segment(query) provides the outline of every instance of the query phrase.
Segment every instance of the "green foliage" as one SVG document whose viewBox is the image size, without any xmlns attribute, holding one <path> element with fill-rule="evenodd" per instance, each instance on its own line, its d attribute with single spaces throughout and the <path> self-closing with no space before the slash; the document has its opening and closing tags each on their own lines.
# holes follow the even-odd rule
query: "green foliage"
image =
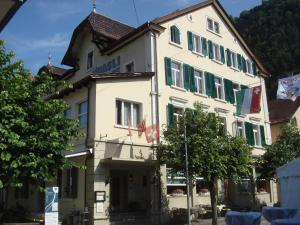
<svg viewBox="0 0 300 225">
<path fill-rule="evenodd" d="M 300 0 L 269 0 L 260 5 L 248 11 L 242 12 L 238 18 L 235 18 L 236 25 L 243 35 L 248 43 L 254 51 L 256 55 L 270 72 L 272 76 L 267 82 L 269 97 L 273 98 L 276 96 L 277 80 L 279 78 L 284 74 L 291 71 L 300 70 L 299 60 L 300 56 Z"/>
<path fill-rule="evenodd" d="M 161 163 L 164 164 L 176 171 L 185 172 L 185 166 L 184 133 L 184 124 L 186 124 L 186 131 L 188 151 L 189 170 L 191 178 L 199 177 L 204 177 L 206 181 L 213 182 L 217 179 L 230 179 L 234 181 L 239 181 L 241 175 L 245 175 L 249 172 L 248 167 L 250 164 L 251 156 L 250 158 L 251 149 L 246 143 L 244 138 L 240 137 L 233 137 L 223 131 L 223 126 L 221 123 L 220 119 L 212 114 L 208 114 L 203 111 L 200 104 L 196 102 L 194 110 L 187 109 L 183 116 L 179 120 L 177 126 L 167 128 L 163 131 L 164 139 L 158 150 L 158 157 Z"/>
<path fill-rule="evenodd" d="M 51 75 L 43 73 L 33 78 L 29 72 L 25 70 L 21 61 L 13 61 L 13 52 L 6 53 L 3 41 L 0 41 L 0 169 L 0 188 L 12 186 L 17 187 L 22 186 L 25 181 L 39 185 L 51 180 L 55 177 L 57 169 L 61 169 L 73 165 L 70 161 L 64 157 L 64 152 L 72 149 L 71 140 L 79 136 L 78 121 L 71 119 L 65 118 L 64 111 L 67 107 L 66 103 L 62 100 L 52 99 L 46 100 L 45 96 L 49 95 L 60 86 L 64 84 L 54 79 Z"/>
<path fill-rule="evenodd" d="M 290 125 L 284 125 L 282 128 L 282 133 L 274 143 L 266 148 L 266 153 L 263 155 L 261 164 L 262 170 L 262 176 L 265 177 L 270 178 L 274 177 L 277 168 L 300 156 L 300 135 L 299 130 L 296 126 Z"/>
</svg>

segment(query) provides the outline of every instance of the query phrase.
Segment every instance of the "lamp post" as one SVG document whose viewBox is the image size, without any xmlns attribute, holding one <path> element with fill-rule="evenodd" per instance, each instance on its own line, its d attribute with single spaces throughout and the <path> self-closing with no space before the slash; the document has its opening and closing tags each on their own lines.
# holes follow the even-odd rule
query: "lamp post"
<svg viewBox="0 0 300 225">
<path fill-rule="evenodd" d="M 187 152 L 188 153 L 187 145 L 186 128 L 186 124 L 184 124 L 184 134 L 185 150 L 185 159 L 186 175 L 186 180 L 187 196 L 187 211 L 188 211 L 187 215 L 188 225 L 191 225 L 190 212 L 191 211 L 190 208 L 190 192 L 189 179 L 189 175 L 188 164 L 189 166 L 188 160 L 188 156 Z"/>
</svg>

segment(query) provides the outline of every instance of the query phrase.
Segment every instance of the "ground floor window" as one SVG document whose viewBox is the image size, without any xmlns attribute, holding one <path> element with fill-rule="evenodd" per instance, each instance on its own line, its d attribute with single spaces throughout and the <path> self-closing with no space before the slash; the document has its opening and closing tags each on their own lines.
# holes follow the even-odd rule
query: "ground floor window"
<svg viewBox="0 0 300 225">
<path fill-rule="evenodd" d="M 79 169 L 77 168 L 70 168 L 72 169 L 67 169 L 58 172 L 58 182 L 59 192 L 60 198 L 77 198 L 78 186 L 78 177 Z"/>
<path fill-rule="evenodd" d="M 251 182 L 249 178 L 246 178 L 242 179 L 240 183 L 238 185 L 238 192 L 243 193 L 247 193 L 251 192 Z"/>
<path fill-rule="evenodd" d="M 183 173 L 181 172 L 173 173 L 171 169 L 169 168 L 167 168 L 167 194 L 170 195 L 178 195 L 182 194 L 182 195 L 187 193 L 186 186 L 186 179 Z"/>
<path fill-rule="evenodd" d="M 197 178 L 196 181 L 196 193 L 198 194 L 205 195 L 209 194 L 209 187 L 207 182 L 202 178 Z"/>
<path fill-rule="evenodd" d="M 262 193 L 270 193 L 270 184 L 269 186 L 270 182 L 268 180 L 264 179 L 258 179 L 256 182 L 256 186 L 257 192 Z"/>
</svg>

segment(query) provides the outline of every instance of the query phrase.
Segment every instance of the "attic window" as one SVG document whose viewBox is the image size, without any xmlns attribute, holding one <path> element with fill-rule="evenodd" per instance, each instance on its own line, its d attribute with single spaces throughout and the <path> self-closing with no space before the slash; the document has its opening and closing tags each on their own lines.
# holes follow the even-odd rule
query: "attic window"
<svg viewBox="0 0 300 225">
<path fill-rule="evenodd" d="M 220 26 L 218 22 L 210 18 L 207 18 L 207 29 L 212 32 L 216 34 L 220 35 Z"/>
<path fill-rule="evenodd" d="M 176 44 L 179 45 L 181 44 L 180 35 L 180 31 L 178 27 L 174 25 L 170 27 L 171 38 L 171 42 Z"/>
<path fill-rule="evenodd" d="M 93 51 L 92 51 L 88 53 L 87 60 L 87 70 L 91 69 L 93 66 Z"/>
</svg>

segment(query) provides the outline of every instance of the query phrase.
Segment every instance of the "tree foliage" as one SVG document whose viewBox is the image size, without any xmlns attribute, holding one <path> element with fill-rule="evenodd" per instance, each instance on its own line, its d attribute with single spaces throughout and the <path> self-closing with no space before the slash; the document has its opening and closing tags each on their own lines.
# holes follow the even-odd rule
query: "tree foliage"
<svg viewBox="0 0 300 225">
<path fill-rule="evenodd" d="M 188 152 L 189 174 L 192 179 L 199 177 L 203 177 L 208 183 L 211 195 L 213 212 L 214 217 L 213 224 L 216 224 L 216 197 L 217 193 L 216 188 L 216 181 L 219 179 L 224 180 L 229 179 L 236 182 L 239 181 L 242 175 L 248 175 L 251 158 L 250 156 L 251 150 L 242 137 L 233 137 L 224 132 L 224 127 L 218 117 L 213 114 L 208 114 L 203 111 L 200 104 L 196 102 L 195 110 L 187 109 L 174 127 L 168 127 L 163 131 L 164 139 L 158 150 L 158 158 L 161 164 L 165 164 L 175 172 L 180 172 L 185 173 L 185 150 L 184 131 L 186 125 L 186 133 Z"/>
<path fill-rule="evenodd" d="M 57 169 L 61 169 L 72 164 L 69 160 L 64 157 L 64 151 L 70 151 L 72 148 L 71 140 L 79 135 L 78 123 L 76 120 L 65 118 L 64 111 L 67 107 L 66 103 L 62 100 L 52 99 L 46 100 L 45 96 L 54 91 L 62 83 L 56 80 L 49 74 L 44 73 L 34 77 L 28 71 L 24 69 L 22 61 L 14 61 L 12 52 L 7 53 L 3 41 L 0 41 L 0 169 L 0 188 L 10 187 L 20 187 L 26 182 L 41 185 L 55 177 Z"/>
<path fill-rule="evenodd" d="M 273 178 L 276 173 L 276 168 L 277 168 L 300 156 L 300 135 L 299 130 L 296 126 L 290 125 L 285 125 L 281 128 L 282 132 L 276 141 L 271 145 L 266 148 L 266 152 L 263 156 L 261 165 L 262 169 L 262 177 Z"/>
<path fill-rule="evenodd" d="M 256 7 L 248 11 L 242 12 L 238 18 L 234 18 L 237 26 L 256 55 L 260 59 L 264 66 L 268 69 L 272 76 L 267 82 L 268 88 L 268 96 L 273 99 L 276 95 L 277 85 L 277 79 L 292 71 L 300 71 L 300 66 L 299 62 L 300 56 L 300 0 L 270 0 L 266 1 L 263 1 L 262 5 Z"/>
</svg>

